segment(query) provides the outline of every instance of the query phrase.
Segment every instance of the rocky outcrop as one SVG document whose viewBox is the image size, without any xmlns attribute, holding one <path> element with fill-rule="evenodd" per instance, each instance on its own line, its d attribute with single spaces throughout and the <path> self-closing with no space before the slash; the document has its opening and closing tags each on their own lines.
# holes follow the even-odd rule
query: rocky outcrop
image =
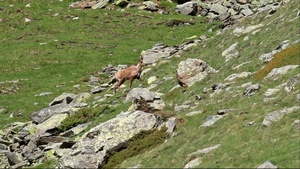
<svg viewBox="0 0 300 169">
<path fill-rule="evenodd" d="M 158 44 L 154 45 L 151 49 L 144 51 L 142 51 L 141 56 L 143 57 L 143 61 L 147 64 L 151 64 L 156 63 L 159 59 L 168 57 L 177 52 L 176 48 L 170 47 L 161 43 Z"/>
<path fill-rule="evenodd" d="M 194 1 L 190 1 L 192 2 L 187 2 L 183 4 L 179 5 L 177 5 L 175 10 L 180 14 L 187 15 L 196 15 L 197 11 L 197 3 Z"/>
<path fill-rule="evenodd" d="M 276 68 L 272 69 L 272 70 L 264 79 L 264 80 L 267 79 L 277 80 L 279 77 L 280 76 L 286 74 L 290 71 L 292 70 L 300 67 L 300 65 L 286 65 L 288 66 L 279 67 L 281 68 Z"/>
<path fill-rule="evenodd" d="M 199 59 L 194 59 L 190 58 L 185 61 L 181 61 L 178 66 L 177 71 L 177 77 L 178 83 L 182 86 L 187 86 L 187 87 L 191 86 L 195 83 L 204 80 L 209 74 L 213 73 L 216 73 L 217 71 L 211 67 L 205 62 L 204 61 Z"/>
<path fill-rule="evenodd" d="M 127 141 L 134 135 L 138 133 L 143 130 L 149 130 L 158 125 L 158 121 L 153 114 L 147 113 L 141 111 L 137 111 L 133 113 L 126 112 L 122 113 L 115 118 L 105 122 L 93 128 L 88 132 L 74 145 L 61 157 L 59 158 L 59 162 L 58 164 L 60 168 L 96 168 L 102 165 L 107 152 L 111 151 L 115 151 L 125 146 Z"/>
</svg>

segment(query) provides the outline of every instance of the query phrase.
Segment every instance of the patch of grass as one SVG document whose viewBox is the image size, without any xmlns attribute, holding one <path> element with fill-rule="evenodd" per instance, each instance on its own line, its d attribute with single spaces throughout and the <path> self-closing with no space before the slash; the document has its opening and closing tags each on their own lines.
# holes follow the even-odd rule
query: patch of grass
<svg viewBox="0 0 300 169">
<path fill-rule="evenodd" d="M 160 130 L 154 129 L 146 131 L 141 131 L 141 132 L 137 134 L 128 141 L 128 145 L 127 148 L 117 152 L 116 151 L 108 152 L 107 161 L 103 168 L 112 168 L 121 163 L 128 158 L 132 157 L 145 152 L 154 148 L 158 145 L 162 143 L 169 137 L 168 133 L 166 133 L 167 128 L 165 127 L 164 127 Z"/>
<path fill-rule="evenodd" d="M 296 44 L 296 45 L 290 47 L 282 51 L 277 53 L 274 55 L 274 59 L 269 62 L 263 69 L 261 69 L 254 74 L 253 77 L 254 80 L 261 80 L 266 76 L 267 76 L 270 71 L 274 68 L 277 68 L 288 65 L 299 64 L 300 62 L 300 57 L 299 59 L 300 53 L 300 44 Z"/>
<path fill-rule="evenodd" d="M 58 131 L 61 132 L 65 131 L 69 129 L 78 125 L 78 124 L 82 124 L 90 121 L 101 114 L 105 114 L 110 113 L 113 111 L 109 106 L 98 106 L 100 107 L 92 108 L 85 108 L 81 109 L 76 113 L 68 117 L 64 120 L 63 120 L 61 124 L 58 128 Z"/>
</svg>

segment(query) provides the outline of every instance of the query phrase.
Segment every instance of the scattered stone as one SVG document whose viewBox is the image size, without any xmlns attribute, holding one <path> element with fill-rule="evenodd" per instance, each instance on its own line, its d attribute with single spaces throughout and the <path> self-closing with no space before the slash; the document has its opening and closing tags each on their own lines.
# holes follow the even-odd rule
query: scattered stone
<svg viewBox="0 0 300 169">
<path fill-rule="evenodd" d="M 25 22 L 31 22 L 31 19 L 29 18 L 25 18 Z"/>
<path fill-rule="evenodd" d="M 100 93 L 105 90 L 106 90 L 106 89 L 99 86 L 95 86 L 89 91 L 93 94 L 95 94 Z"/>
<path fill-rule="evenodd" d="M 224 117 L 223 115 L 211 115 L 213 116 L 208 116 L 206 119 L 205 123 L 200 126 L 201 127 L 206 127 L 211 126 L 217 121 Z"/>
<path fill-rule="evenodd" d="M 277 50 L 275 50 L 269 53 L 264 54 L 260 56 L 259 57 L 260 60 L 264 61 L 264 63 L 270 62 L 274 57 L 274 53 L 275 54 L 280 51 Z"/>
<path fill-rule="evenodd" d="M 300 120 L 295 120 L 292 124 L 292 125 L 296 125 L 299 130 L 300 128 Z"/>
<path fill-rule="evenodd" d="M 44 96 L 53 94 L 53 92 L 43 92 L 39 94 L 34 95 L 37 96 Z"/>
<path fill-rule="evenodd" d="M 282 119 L 284 116 L 289 114 L 300 109 L 300 106 L 296 106 L 294 107 L 286 108 L 284 109 L 272 112 L 266 115 L 263 121 L 263 125 L 265 126 L 269 126 L 273 123 L 278 121 Z"/>
<path fill-rule="evenodd" d="M 151 76 L 153 77 L 148 78 L 147 82 L 149 85 L 156 81 L 157 81 L 157 76 Z"/>
<path fill-rule="evenodd" d="M 202 110 L 197 110 L 199 111 L 195 111 L 187 113 L 185 116 L 192 116 L 200 114 L 204 113 L 203 112 Z"/>
<path fill-rule="evenodd" d="M 244 16 L 248 16 L 253 14 L 253 12 L 248 8 L 246 8 L 241 11 L 241 12 Z"/>
<path fill-rule="evenodd" d="M 249 97 L 253 95 L 258 92 L 258 91 L 260 87 L 260 85 L 259 84 L 255 84 L 250 86 L 244 91 L 243 95 L 246 97 Z"/>
<path fill-rule="evenodd" d="M 190 105 L 183 105 L 177 106 L 177 103 L 174 108 L 175 111 L 182 111 L 182 110 L 190 108 Z"/>
<path fill-rule="evenodd" d="M 217 91 L 225 88 L 231 84 L 229 83 L 214 83 L 211 87 L 213 91 Z"/>
<path fill-rule="evenodd" d="M 194 15 L 192 16 L 196 15 L 197 11 L 197 2 L 193 1 L 192 1 L 179 5 L 177 5 L 175 10 L 180 14 L 187 15 Z"/>
<path fill-rule="evenodd" d="M 202 163 L 202 158 L 200 157 L 195 159 L 194 159 L 187 163 L 184 167 L 185 168 L 194 168 Z"/>
<path fill-rule="evenodd" d="M 267 91 L 263 94 L 267 97 L 268 97 L 275 94 L 279 91 L 281 90 L 277 88 L 274 89 L 267 89 Z"/>
<path fill-rule="evenodd" d="M 292 78 L 288 81 L 286 87 L 285 85 L 285 90 L 288 92 L 290 92 L 294 90 L 296 85 L 296 84 L 300 82 L 300 74 L 298 74 L 298 75 Z"/>
<path fill-rule="evenodd" d="M 246 28 L 242 27 L 237 27 L 233 30 L 233 34 L 237 35 L 241 34 L 245 34 L 251 32 L 256 29 L 261 28 L 259 27 L 265 26 L 263 24 L 260 24 L 256 25 L 250 26 Z"/>
<path fill-rule="evenodd" d="M 296 96 L 298 101 L 300 101 L 300 94 L 296 94 L 298 95 Z"/>
<path fill-rule="evenodd" d="M 178 66 L 177 71 L 177 80 L 180 85 L 189 87 L 193 85 L 195 83 L 204 80 L 208 75 L 212 73 L 216 73 L 217 71 L 211 67 L 205 62 L 203 60 L 197 59 L 188 58 L 186 61 L 181 61 Z"/>
<path fill-rule="evenodd" d="M 177 52 L 177 49 L 168 46 L 161 43 L 159 43 L 155 45 L 151 49 L 144 51 L 141 52 L 141 55 L 143 58 L 144 63 L 148 64 L 152 64 L 157 62 L 159 59 L 168 57 Z"/>
<path fill-rule="evenodd" d="M 69 104 L 73 101 L 75 96 L 77 95 L 69 93 L 68 93 L 64 93 L 54 99 L 49 105 L 49 106 L 53 106 L 59 104 Z"/>
<path fill-rule="evenodd" d="M 168 128 L 166 132 L 171 133 L 176 129 L 176 117 L 173 117 L 169 118 L 165 125 L 166 125 L 167 129 Z"/>
<path fill-rule="evenodd" d="M 247 127 L 252 126 L 255 122 L 256 121 L 252 121 L 248 123 L 245 125 Z"/>
<path fill-rule="evenodd" d="M 231 45 L 231 46 L 222 52 L 222 56 L 226 56 L 227 55 L 234 50 L 235 50 L 236 46 L 237 46 L 238 42 Z"/>
<path fill-rule="evenodd" d="M 272 71 L 263 79 L 268 79 L 277 80 L 281 74 L 282 75 L 287 74 L 288 72 L 292 70 L 300 67 L 300 65 L 286 65 L 288 66 L 284 66 L 279 68 L 273 68 Z"/>
<path fill-rule="evenodd" d="M 246 62 L 245 62 L 239 65 L 234 67 L 233 70 L 235 70 L 246 64 L 251 63 L 253 61 L 248 61 Z"/>
<path fill-rule="evenodd" d="M 279 168 L 277 166 L 273 165 L 270 161 L 266 161 L 266 162 L 258 166 L 257 169 L 265 169 L 263 168 L 270 169 L 274 169 L 272 168 L 276 169 Z"/>
<path fill-rule="evenodd" d="M 78 134 L 85 130 L 91 123 L 85 123 L 83 124 L 77 125 L 77 126 L 70 129 L 60 134 L 60 136 L 66 137 L 70 137 Z"/>
<path fill-rule="evenodd" d="M 100 82 L 99 78 L 97 77 L 91 76 L 89 81 L 88 84 L 93 85 L 101 83 Z"/>
<path fill-rule="evenodd" d="M 38 124 L 36 127 L 35 133 L 38 135 L 41 135 L 48 130 L 53 129 L 59 126 L 64 119 L 68 117 L 68 115 L 66 114 L 56 114 L 52 116 L 48 119 L 42 123 Z"/>
<path fill-rule="evenodd" d="M 92 9 L 96 10 L 94 9 L 100 9 L 105 7 L 109 2 L 109 0 L 99 0 L 99 2 L 98 0 L 96 4 L 92 6 Z"/>
<path fill-rule="evenodd" d="M 151 1 L 145 1 L 144 3 L 143 1 L 143 6 L 139 7 L 139 9 L 151 11 L 157 11 L 158 10 L 157 5 L 157 4 Z"/>
<path fill-rule="evenodd" d="M 252 76 L 252 72 L 244 72 L 240 73 L 236 73 L 229 76 L 225 79 L 223 80 L 226 81 L 232 81 L 240 79 L 244 79 L 248 78 Z"/>
<path fill-rule="evenodd" d="M 213 150 L 217 149 L 222 146 L 219 144 L 217 144 L 217 145 L 210 147 L 202 149 L 197 150 L 197 151 L 190 154 L 188 156 L 200 154 L 206 154 Z"/>
<path fill-rule="evenodd" d="M 228 9 L 225 7 L 219 4 L 212 4 L 211 8 L 210 6 L 210 11 L 216 14 L 221 14 L 227 12 Z"/>
<path fill-rule="evenodd" d="M 217 113 L 219 115 L 224 115 L 228 113 L 236 110 L 237 109 L 224 109 L 222 110 L 218 110 Z"/>
</svg>

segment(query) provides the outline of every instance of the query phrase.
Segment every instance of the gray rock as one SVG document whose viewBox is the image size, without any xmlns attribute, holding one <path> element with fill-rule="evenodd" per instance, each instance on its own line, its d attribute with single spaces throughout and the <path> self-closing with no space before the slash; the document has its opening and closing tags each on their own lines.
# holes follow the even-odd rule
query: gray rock
<svg viewBox="0 0 300 169">
<path fill-rule="evenodd" d="M 218 110 L 217 113 L 219 115 L 223 115 L 236 110 L 237 109 L 224 109 L 222 110 Z"/>
<path fill-rule="evenodd" d="M 225 22 L 223 21 L 228 21 L 226 20 L 230 19 L 231 13 L 229 12 L 224 12 L 226 13 L 221 13 L 219 16 L 219 20 Z"/>
<path fill-rule="evenodd" d="M 124 102 L 132 101 L 133 102 L 133 106 L 132 104 L 134 110 L 139 110 L 140 107 L 144 107 L 145 108 L 150 110 L 148 111 L 159 110 L 160 110 L 164 108 L 165 107 L 165 103 L 164 102 L 160 97 L 160 96 L 146 88 L 134 88 L 128 93 Z M 145 107 L 146 106 L 148 107 Z"/>
<path fill-rule="evenodd" d="M 273 55 L 277 53 L 278 52 L 280 51 L 277 50 L 275 50 L 269 53 L 264 54 L 260 56 L 259 55 L 259 59 L 264 61 L 266 64 L 266 62 L 270 62 L 274 57 Z"/>
<path fill-rule="evenodd" d="M 260 24 L 256 25 L 248 26 L 247 28 L 241 27 L 237 27 L 233 30 L 233 34 L 237 35 L 242 34 L 243 34 L 251 32 L 256 29 L 260 28 L 260 27 L 264 26 L 263 24 Z"/>
<path fill-rule="evenodd" d="M 176 49 L 172 47 L 167 46 L 163 44 L 160 43 L 153 46 L 153 48 L 145 51 L 143 51 L 141 53 L 142 58 L 143 56 L 143 62 L 144 60 L 145 64 L 151 64 L 156 63 L 159 59 L 168 57 L 177 52 L 177 49 Z"/>
<path fill-rule="evenodd" d="M 71 151 L 65 151 L 63 155 L 59 158 L 58 163 L 58 168 L 97 168 L 98 166 L 102 166 L 103 161 L 107 151 L 119 150 L 121 147 L 125 146 L 127 141 L 136 134 L 144 130 L 149 130 L 158 125 L 155 115 L 147 113 L 141 111 L 137 111 L 133 113 L 127 113 L 105 122 L 91 129 L 90 131 L 83 135 L 81 139 L 74 145 L 72 147 Z"/>
<path fill-rule="evenodd" d="M 294 90 L 297 83 L 298 84 L 300 81 L 300 74 L 298 74 L 298 75 L 290 79 L 287 83 L 285 89 L 287 92 L 290 92 Z"/>
<path fill-rule="evenodd" d="M 300 94 L 297 94 L 296 98 L 299 102 L 300 100 Z"/>
<path fill-rule="evenodd" d="M 49 106 L 53 106 L 59 104 L 70 104 L 73 100 L 76 95 L 74 94 L 68 93 L 64 93 L 54 99 L 49 105 Z"/>
<path fill-rule="evenodd" d="M 246 4 L 250 1 L 246 0 L 236 0 L 237 3 L 242 4 Z"/>
<path fill-rule="evenodd" d="M 218 90 L 223 89 L 230 85 L 229 83 L 214 83 L 211 87 L 213 91 L 217 91 Z"/>
<path fill-rule="evenodd" d="M 273 0 L 259 0 L 260 5 L 263 6 L 268 4 Z"/>
<path fill-rule="evenodd" d="M 3 153 L 1 149 L 0 151 L 0 168 L 9 168 L 10 165 L 9 164 L 7 157 L 4 153 L 4 151 Z"/>
<path fill-rule="evenodd" d="M 186 86 L 190 87 L 191 86 L 195 83 L 204 80 L 209 74 L 214 73 L 218 72 L 217 71 L 211 67 L 205 62 L 203 60 L 197 59 L 188 58 L 186 61 L 181 61 L 178 66 L 177 71 L 177 80 L 179 84 L 183 84 L 180 86 Z"/>
<path fill-rule="evenodd" d="M 98 0 L 96 4 L 92 6 L 92 9 L 100 9 L 105 7 L 109 2 L 109 0 L 99 0 L 99 2 Z"/>
<path fill-rule="evenodd" d="M 60 134 L 60 136 L 66 137 L 70 137 L 78 134 L 86 129 L 91 123 L 87 123 L 78 125 L 77 126 L 70 129 Z"/>
<path fill-rule="evenodd" d="M 241 12 L 244 16 L 248 16 L 253 14 L 253 12 L 248 8 L 246 8 L 241 11 Z"/>
<path fill-rule="evenodd" d="M 213 116 L 209 116 L 206 118 L 206 122 L 201 125 L 200 127 L 206 127 L 211 126 L 217 121 L 224 117 L 225 116 L 219 115 L 211 115 Z"/>
<path fill-rule="evenodd" d="M 244 79 L 248 78 L 252 76 L 252 72 L 244 72 L 240 73 L 237 73 L 230 75 L 225 79 L 223 80 L 226 81 L 232 81 L 240 79 Z"/>
<path fill-rule="evenodd" d="M 98 77 L 92 76 L 91 76 L 89 81 L 88 84 L 92 85 L 99 84 L 100 83 L 100 79 Z"/>
<path fill-rule="evenodd" d="M 18 153 L 14 152 L 9 152 L 5 153 L 7 157 L 8 161 L 11 166 L 15 165 L 23 161 L 22 155 Z"/>
<path fill-rule="evenodd" d="M 189 154 L 188 156 L 200 154 L 206 154 L 213 150 L 217 149 L 222 146 L 219 144 L 216 145 L 211 147 L 210 147 L 202 149 L 200 149 L 195 152 Z"/>
<path fill-rule="evenodd" d="M 59 126 L 60 126 L 61 122 L 69 116 L 66 114 L 55 114 L 45 121 L 37 125 L 36 128 L 35 132 L 37 135 L 41 135 L 47 131 L 48 130 L 54 129 L 55 128 Z"/>
<path fill-rule="evenodd" d="M 287 115 L 299 109 L 300 109 L 300 106 L 296 106 L 294 107 L 286 108 L 284 109 L 272 112 L 266 115 L 263 121 L 263 125 L 266 126 L 270 126 L 271 124 L 280 120 L 286 115 Z"/>
<path fill-rule="evenodd" d="M 267 91 L 263 94 L 267 97 L 271 96 L 275 94 L 279 91 L 281 90 L 277 88 L 273 88 L 275 89 L 267 89 Z"/>
<path fill-rule="evenodd" d="M 210 11 L 216 13 L 217 14 L 221 14 L 227 12 L 228 8 L 225 7 L 219 4 L 213 4 L 210 9 Z"/>
<path fill-rule="evenodd" d="M 34 95 L 37 96 L 43 96 L 53 94 L 53 92 L 43 92 L 39 94 Z"/>
<path fill-rule="evenodd" d="M 95 86 L 89 91 L 93 94 L 100 93 L 106 89 L 99 86 Z"/>
<path fill-rule="evenodd" d="M 117 0 L 115 3 L 116 6 L 124 7 L 130 3 L 126 0 Z"/>
<path fill-rule="evenodd" d="M 222 56 L 225 56 L 229 54 L 234 51 L 238 43 L 238 42 L 231 45 L 231 46 L 222 52 Z"/>
<path fill-rule="evenodd" d="M 267 161 L 257 167 L 257 169 L 265 169 L 263 168 L 270 169 L 277 169 L 278 167 L 274 165 L 269 161 Z"/>
<path fill-rule="evenodd" d="M 30 116 L 33 121 L 37 123 L 41 123 L 43 122 L 52 116 L 52 115 L 57 114 L 64 114 L 62 113 L 72 114 L 76 112 L 82 108 L 87 106 L 87 104 L 85 103 L 82 103 L 78 104 L 70 104 L 64 105 L 60 104 L 48 107 L 38 111 L 31 114 L 31 116 Z"/>
<path fill-rule="evenodd" d="M 194 168 L 202 163 L 202 157 L 201 157 L 194 159 L 187 163 L 184 167 L 185 168 Z"/>
<path fill-rule="evenodd" d="M 165 125 L 166 125 L 167 129 L 168 128 L 166 132 L 171 133 L 176 129 L 176 117 L 173 117 L 169 118 Z"/>
<path fill-rule="evenodd" d="M 157 5 L 157 4 L 151 1 L 146 1 L 144 2 L 143 3 L 144 7 L 143 8 L 144 10 L 153 11 L 157 11 L 158 10 Z"/>
<path fill-rule="evenodd" d="M 292 70 L 300 67 L 300 65 L 286 65 L 288 66 L 284 66 L 279 68 L 273 68 L 272 71 L 263 79 L 270 79 L 277 80 L 278 78 L 278 76 L 286 74 L 290 71 Z"/>
<path fill-rule="evenodd" d="M 187 113 L 185 116 L 192 116 L 200 114 L 202 114 L 204 112 L 201 110 L 197 111 L 195 111 Z"/>
<path fill-rule="evenodd" d="M 187 2 L 183 4 L 179 5 L 177 5 L 175 10 L 180 14 L 187 15 L 196 15 L 197 11 L 197 2 L 193 1 L 189 2 Z"/>
<path fill-rule="evenodd" d="M 181 105 L 177 106 L 179 105 L 175 105 L 174 110 L 177 111 L 182 111 L 182 110 L 190 108 L 190 105 Z"/>
<path fill-rule="evenodd" d="M 243 94 L 245 97 L 249 97 L 258 92 L 258 91 L 260 87 L 260 85 L 259 84 L 256 84 L 252 85 L 247 88 L 246 89 Z"/>
</svg>

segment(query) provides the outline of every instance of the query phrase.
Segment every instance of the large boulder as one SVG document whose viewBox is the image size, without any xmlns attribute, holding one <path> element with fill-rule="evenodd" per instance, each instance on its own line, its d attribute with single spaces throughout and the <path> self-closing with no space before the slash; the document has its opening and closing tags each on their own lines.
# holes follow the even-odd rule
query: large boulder
<svg viewBox="0 0 300 169">
<path fill-rule="evenodd" d="M 109 2 L 109 0 L 100 0 L 99 2 L 98 0 L 96 4 L 92 6 L 92 9 L 100 9 L 105 7 Z"/>
<path fill-rule="evenodd" d="M 211 67 L 205 62 L 203 60 L 197 59 L 189 58 L 185 61 L 181 61 L 178 66 L 177 71 L 177 77 L 178 83 L 182 86 L 187 86 L 187 87 L 191 86 L 196 82 L 202 81 L 203 80 L 211 73 L 216 73 L 217 71 Z"/>
<path fill-rule="evenodd" d="M 212 12 L 216 14 L 221 14 L 227 12 L 228 8 L 219 4 L 215 3 L 217 4 L 213 4 L 210 9 L 210 12 Z"/>
<path fill-rule="evenodd" d="M 177 5 L 176 8 L 176 12 L 180 13 L 178 14 L 189 15 L 196 15 L 197 13 L 197 3 L 194 1 L 190 2 L 187 2 L 181 5 Z"/>
<path fill-rule="evenodd" d="M 159 59 L 168 57 L 177 52 L 176 48 L 170 47 L 169 46 L 159 43 L 155 45 L 151 49 L 144 51 L 141 52 L 141 56 L 143 57 L 143 60 L 145 64 L 151 64 L 156 63 Z"/>
<path fill-rule="evenodd" d="M 91 129 L 90 131 L 83 135 L 81 139 L 68 151 L 64 151 L 65 154 L 59 159 L 58 164 L 58 168 L 97 168 L 102 165 L 103 162 L 106 155 L 109 151 L 116 151 L 125 146 L 127 141 L 136 134 L 137 134 L 143 130 L 149 130 L 153 128 L 158 125 L 158 121 L 154 114 L 146 113 L 141 111 L 137 111 L 133 113 L 126 112 L 119 115 L 115 118 L 105 122 Z"/>
</svg>

